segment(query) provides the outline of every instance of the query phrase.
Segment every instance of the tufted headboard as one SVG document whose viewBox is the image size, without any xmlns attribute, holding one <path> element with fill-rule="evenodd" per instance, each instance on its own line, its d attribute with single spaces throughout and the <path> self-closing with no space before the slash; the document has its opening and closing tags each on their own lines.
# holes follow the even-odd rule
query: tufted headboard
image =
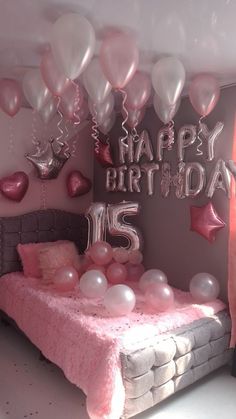
<svg viewBox="0 0 236 419">
<path fill-rule="evenodd" d="M 80 253 L 83 253 L 86 248 L 88 227 L 87 220 L 85 216 L 81 214 L 74 214 L 60 210 L 51 209 L 47 210 L 41 210 L 18 216 L 10 217 L 0 217 L 0 276 L 6 273 L 22 270 L 21 265 L 16 248 L 17 244 L 22 243 L 31 243 L 51 241 L 62 240 L 69 240 L 75 243 Z"/>
</svg>

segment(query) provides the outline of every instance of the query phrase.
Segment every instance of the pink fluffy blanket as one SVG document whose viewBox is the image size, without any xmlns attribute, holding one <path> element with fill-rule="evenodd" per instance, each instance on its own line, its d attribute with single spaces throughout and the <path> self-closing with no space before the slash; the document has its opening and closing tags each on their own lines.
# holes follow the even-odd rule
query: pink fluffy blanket
<svg viewBox="0 0 236 419">
<path fill-rule="evenodd" d="M 203 305 L 195 305 L 189 293 L 175 290 L 176 305 L 174 310 L 163 313 L 154 313 L 148 312 L 141 294 L 135 289 L 137 296 L 137 304 L 134 312 L 127 317 L 110 318 L 103 307 L 102 301 L 85 299 L 77 292 L 60 295 L 51 288 L 43 288 L 38 280 L 26 278 L 20 273 L 14 273 L 3 276 L 0 281 L 0 308 L 16 321 L 18 325 L 47 358 L 62 368 L 67 378 L 84 391 L 87 396 L 87 409 L 89 416 L 93 419 L 118 419 L 122 414 L 125 398 L 125 393 L 122 381 L 119 353 L 123 349 L 138 348 L 145 339 L 151 340 L 160 334 L 174 329 L 206 316 L 210 316 L 224 309 L 225 305 L 219 300 Z"/>
</svg>

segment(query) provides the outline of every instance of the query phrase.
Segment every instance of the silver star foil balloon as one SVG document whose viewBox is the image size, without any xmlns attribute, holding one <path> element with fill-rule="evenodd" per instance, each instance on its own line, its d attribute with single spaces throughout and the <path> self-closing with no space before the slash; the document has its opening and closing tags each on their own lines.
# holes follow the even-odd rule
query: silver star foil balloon
<svg viewBox="0 0 236 419">
<path fill-rule="evenodd" d="M 31 155 L 27 153 L 26 157 L 33 165 L 37 172 L 38 177 L 43 180 L 48 180 L 57 178 L 61 170 L 66 162 L 70 156 L 70 152 L 63 150 L 63 145 L 58 146 L 58 152 L 54 148 L 55 139 L 50 139 L 42 150 L 40 150 L 36 153 Z"/>
</svg>

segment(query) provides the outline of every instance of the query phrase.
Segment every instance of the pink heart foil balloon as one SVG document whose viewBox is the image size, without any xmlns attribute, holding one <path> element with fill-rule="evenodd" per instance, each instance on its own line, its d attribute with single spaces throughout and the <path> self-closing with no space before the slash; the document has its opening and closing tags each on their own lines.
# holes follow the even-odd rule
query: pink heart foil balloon
<svg viewBox="0 0 236 419">
<path fill-rule="evenodd" d="M 9 176 L 5 177 L 0 180 L 0 190 L 3 195 L 8 199 L 13 201 L 20 202 L 24 197 L 27 191 L 29 184 L 29 179 L 27 175 L 23 172 L 18 171 Z"/>
<path fill-rule="evenodd" d="M 68 175 L 67 180 L 67 188 L 68 194 L 71 198 L 76 197 L 82 196 L 90 191 L 92 186 L 92 182 L 87 178 L 79 171 L 73 171 Z"/>
</svg>

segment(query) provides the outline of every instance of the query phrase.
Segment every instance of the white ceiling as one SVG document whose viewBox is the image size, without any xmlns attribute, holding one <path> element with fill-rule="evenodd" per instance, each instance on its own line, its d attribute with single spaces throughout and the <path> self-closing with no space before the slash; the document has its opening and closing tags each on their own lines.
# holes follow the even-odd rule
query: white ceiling
<svg viewBox="0 0 236 419">
<path fill-rule="evenodd" d="M 38 66 L 40 61 L 40 55 L 47 45 L 49 39 L 51 26 L 60 15 L 69 12 L 77 12 L 87 16 L 96 29 L 97 37 L 100 41 L 104 33 L 112 26 L 128 29 L 135 33 L 141 52 L 141 67 L 148 69 L 157 58 L 166 54 L 173 54 L 181 58 L 188 74 L 188 80 L 193 74 L 204 71 L 211 72 L 218 76 L 222 84 L 227 84 L 236 81 L 236 0 L 0 0 L 0 77 L 4 76 L 20 78 L 25 66 Z M 97 47 L 99 51 L 99 41 Z"/>
</svg>

